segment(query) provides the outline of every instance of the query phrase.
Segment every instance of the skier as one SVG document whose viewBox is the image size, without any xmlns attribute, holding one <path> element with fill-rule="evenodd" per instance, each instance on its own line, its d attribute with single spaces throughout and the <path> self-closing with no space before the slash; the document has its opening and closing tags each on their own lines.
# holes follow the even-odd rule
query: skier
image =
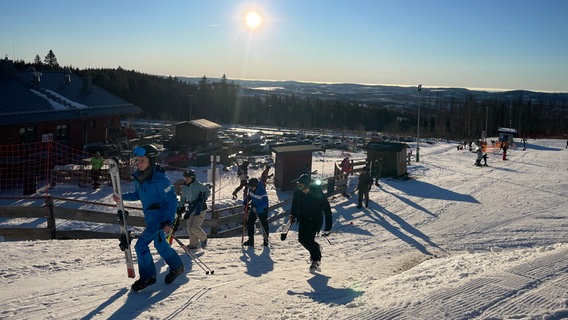
<svg viewBox="0 0 568 320">
<path fill-rule="evenodd" d="M 507 160 L 507 156 L 508 144 L 509 143 L 505 142 L 502 147 L 503 152 L 502 159 L 503 160 Z"/>
<path fill-rule="evenodd" d="M 371 169 L 371 175 L 375 182 L 375 184 L 378 188 L 380 186 L 379 184 L 379 180 L 381 176 L 382 166 L 383 157 L 379 157 L 372 162 Z"/>
<path fill-rule="evenodd" d="M 273 174 L 269 172 L 271 168 L 271 166 L 270 165 L 266 165 L 265 169 L 262 171 L 260 179 L 263 183 L 265 187 L 266 185 L 267 181 L 271 176 L 272 178 Z"/>
<path fill-rule="evenodd" d="M 158 151 L 152 144 L 134 148 L 132 155 L 137 168 L 132 174 L 135 186 L 134 191 L 123 193 L 122 198 L 126 201 L 141 201 L 145 220 L 146 227 L 135 244 L 140 278 L 130 287 L 134 291 L 139 291 L 156 282 L 156 268 L 148 245 L 153 241 L 155 249 L 168 265 L 170 270 L 165 279 L 166 284 L 173 282 L 175 278 L 184 272 L 184 266 L 180 257 L 166 240 L 166 234 L 172 226 L 175 214 L 177 199 L 174 187 L 166 175 L 164 170 L 156 163 Z M 113 195 L 114 200 L 118 202 L 119 198 Z"/>
<path fill-rule="evenodd" d="M 341 164 L 341 168 L 342 172 L 345 176 L 346 177 L 351 174 L 353 169 L 350 161 L 349 157 L 345 157 L 342 161 Z"/>
<path fill-rule="evenodd" d="M 320 186 L 312 182 L 308 175 L 303 174 L 296 180 L 297 184 L 297 188 L 294 192 L 291 209 L 290 222 L 298 221 L 298 240 L 303 247 L 309 251 L 311 263 L 310 270 L 311 272 L 319 270 L 322 258 L 320 245 L 315 241 L 315 237 L 320 231 L 323 224 L 323 216 L 325 216 L 325 227 L 323 236 L 328 236 L 332 226 L 332 218 L 330 205 Z"/>
<path fill-rule="evenodd" d="M 268 238 L 269 234 L 268 217 L 268 196 L 263 183 L 255 178 L 251 178 L 248 182 L 248 186 L 249 190 L 248 195 L 245 196 L 245 206 L 250 201 L 247 223 L 247 228 L 248 240 L 242 244 L 246 246 L 254 246 L 254 241 L 255 225 L 257 218 L 260 220 L 262 233 L 263 233 L 263 246 L 268 246 L 269 243 Z"/>
<path fill-rule="evenodd" d="M 246 161 L 243 161 L 241 165 L 238 165 L 238 169 L 237 174 L 240 180 L 240 185 L 233 191 L 232 196 L 235 201 L 237 198 L 237 194 L 242 188 L 246 187 L 248 178 L 248 168 L 249 162 L 245 160 Z"/>
<path fill-rule="evenodd" d="M 371 188 L 373 183 L 373 179 L 369 173 L 369 169 L 366 165 L 362 170 L 359 176 L 358 183 L 356 190 L 358 190 L 358 201 L 357 208 L 362 208 L 362 203 L 364 197 L 365 200 L 365 207 L 368 207 L 369 197 L 369 192 Z"/>
<path fill-rule="evenodd" d="M 102 157 L 101 156 L 100 152 L 96 151 L 95 156 L 90 159 L 91 169 L 91 176 L 93 183 L 93 188 L 96 189 L 100 186 L 99 179 L 100 179 L 101 171 L 104 161 Z"/>
<path fill-rule="evenodd" d="M 183 172 L 184 182 L 181 187 L 181 195 L 177 207 L 178 214 L 181 214 L 184 210 L 186 202 L 189 206 L 183 217 L 187 222 L 187 230 L 190 241 L 187 249 L 197 249 L 200 243 L 203 249 L 207 244 L 207 234 L 201 227 L 205 218 L 206 202 L 211 194 L 211 192 L 209 188 L 196 180 L 196 173 L 192 170 L 186 170 Z"/>
<path fill-rule="evenodd" d="M 476 160 L 475 165 L 477 166 L 481 166 L 481 161 L 483 158 L 483 153 L 481 148 L 477 147 L 476 150 L 477 157 Z"/>
</svg>

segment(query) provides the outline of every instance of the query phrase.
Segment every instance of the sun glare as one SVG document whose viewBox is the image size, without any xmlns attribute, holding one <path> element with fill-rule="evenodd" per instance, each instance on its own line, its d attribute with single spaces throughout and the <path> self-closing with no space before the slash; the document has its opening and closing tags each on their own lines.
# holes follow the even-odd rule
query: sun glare
<svg viewBox="0 0 568 320">
<path fill-rule="evenodd" d="M 259 27 L 262 22 L 262 18 L 255 12 L 250 12 L 246 15 L 245 20 L 246 24 L 249 29 L 253 30 Z"/>
</svg>

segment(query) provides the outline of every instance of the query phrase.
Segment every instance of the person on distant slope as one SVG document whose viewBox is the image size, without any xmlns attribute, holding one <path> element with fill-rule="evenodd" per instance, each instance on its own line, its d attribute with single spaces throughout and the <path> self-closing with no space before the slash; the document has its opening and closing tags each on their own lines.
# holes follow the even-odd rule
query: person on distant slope
<svg viewBox="0 0 568 320">
<path fill-rule="evenodd" d="M 330 205 L 327 198 L 318 184 L 312 182 L 310 176 L 303 174 L 296 180 L 297 186 L 293 196 L 290 219 L 291 223 L 298 222 L 298 241 L 303 247 L 309 251 L 311 263 L 310 268 L 311 272 L 318 270 L 321 264 L 322 255 L 320 245 L 315 241 L 315 237 L 320 231 L 324 221 L 323 217 L 325 216 L 325 227 L 323 236 L 328 236 L 332 226 L 332 217 Z"/>
<path fill-rule="evenodd" d="M 97 151 L 94 156 L 90 159 L 91 169 L 91 176 L 93 183 L 93 188 L 96 189 L 100 186 L 99 179 L 100 179 L 101 171 L 104 161 L 101 156 L 100 152 Z"/>
<path fill-rule="evenodd" d="M 169 267 L 169 272 L 164 279 L 166 284 L 173 282 L 175 278 L 184 272 L 184 266 L 180 257 L 166 239 L 166 235 L 172 226 L 176 211 L 177 197 L 173 186 L 163 170 L 156 162 L 158 151 L 153 145 L 146 145 L 134 148 L 132 155 L 137 167 L 133 174 L 135 187 L 134 191 L 123 193 L 122 198 L 126 201 L 141 201 L 146 225 L 144 230 L 136 242 L 135 247 L 140 277 L 130 288 L 134 291 L 139 291 L 156 282 L 156 268 L 149 247 L 150 242 L 154 242 L 154 247 Z M 114 200 L 118 202 L 119 198 L 113 195 Z"/>
<path fill-rule="evenodd" d="M 371 188 L 373 183 L 373 179 L 369 173 L 369 169 L 366 165 L 362 170 L 359 176 L 358 183 L 356 190 L 358 190 L 358 201 L 357 208 L 362 208 L 362 203 L 364 197 L 365 200 L 365 204 L 364 202 L 365 207 L 368 207 L 369 199 L 369 192 Z"/>
<path fill-rule="evenodd" d="M 242 188 L 246 187 L 248 180 L 248 168 L 249 162 L 245 160 L 246 161 L 243 161 L 241 165 L 237 165 L 238 171 L 237 169 L 237 174 L 240 180 L 240 185 L 233 191 L 232 195 L 233 199 L 237 200 L 237 194 Z"/>
<path fill-rule="evenodd" d="M 251 202 L 248 206 L 247 231 L 248 239 L 242 244 L 246 246 L 254 246 L 254 241 L 255 225 L 257 218 L 260 220 L 263 237 L 263 246 L 268 246 L 269 242 L 268 209 L 268 196 L 263 183 L 255 178 L 251 178 L 248 182 L 249 191 L 244 200 L 245 207 L 247 207 L 247 203 Z"/>
<path fill-rule="evenodd" d="M 481 161 L 483 158 L 483 153 L 481 148 L 477 146 L 476 151 L 477 156 L 475 164 L 477 166 L 481 166 Z"/>
<path fill-rule="evenodd" d="M 190 249 L 197 249 L 200 243 L 202 248 L 205 248 L 207 244 L 207 234 L 201 227 L 205 218 L 206 202 L 211 194 L 211 192 L 209 188 L 196 180 L 196 173 L 192 170 L 186 170 L 183 172 L 184 182 L 181 187 L 180 198 L 177 207 L 178 214 L 184 213 L 185 204 L 188 203 L 189 205 L 183 217 L 187 222 L 187 230 L 190 241 L 188 247 Z"/>
</svg>

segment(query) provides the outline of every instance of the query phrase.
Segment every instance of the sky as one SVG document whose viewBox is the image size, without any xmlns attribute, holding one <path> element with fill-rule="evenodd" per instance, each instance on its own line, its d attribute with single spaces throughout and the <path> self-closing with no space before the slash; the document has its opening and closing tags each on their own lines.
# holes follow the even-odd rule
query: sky
<svg viewBox="0 0 568 320">
<path fill-rule="evenodd" d="M 427 2 L 415 0 L 395 1 L 375 0 L 333 1 L 315 0 L 311 1 L 293 0 L 243 1 L 222 0 L 200 1 L 170 0 L 83 1 L 53 0 L 48 5 L 43 1 L 30 0 L 26 1 L 2 1 L 0 16 L 0 53 L 2 57 L 32 62 L 37 54 L 43 59 L 52 49 L 60 65 L 82 68 L 122 68 L 150 74 L 218 78 L 225 74 L 230 79 L 289 80 L 317 82 L 407 85 L 422 84 L 426 87 L 460 87 L 476 89 L 518 89 L 540 91 L 568 92 L 568 43 L 565 38 L 568 27 L 568 2 L 563 0 L 536 1 L 532 0 L 470 1 L 436 0 Z M 253 10 L 260 18 L 260 25 L 255 28 L 247 27 L 245 16 Z"/>
<path fill-rule="evenodd" d="M 356 209 L 356 200 L 337 196 L 330 198 L 334 223 L 328 241 L 320 236 L 316 238 L 322 248 L 322 269 L 314 274 L 309 272 L 308 253 L 297 242 L 297 226 L 293 226 L 284 242 L 278 232 L 287 219 L 270 224 L 270 247 L 261 247 L 260 234 L 254 235 L 257 245 L 251 248 L 241 248 L 241 236 L 221 239 L 211 238 L 206 248 L 195 253 L 206 267 L 202 268 L 175 244 L 187 270 L 170 285 L 163 284 L 168 268 L 151 247 L 158 270 L 157 283 L 137 293 L 129 290 L 134 280 L 127 277 L 124 256 L 115 239 L 31 241 L 0 241 L 0 319 L 275 319 L 284 320 L 307 319 L 537 319 L 557 320 L 568 318 L 568 228 L 567 211 L 568 151 L 565 140 L 528 140 L 525 152 L 519 144 L 509 149 L 505 162 L 499 149 L 490 149 L 488 167 L 474 167 L 476 153 L 456 148 L 457 142 L 433 141 L 422 144 L 420 162 L 412 161 L 408 168 L 411 180 L 381 179 L 380 187 L 372 186 L 368 208 Z M 112 203 L 112 189 L 107 185 L 95 191 L 72 184 L 58 184 L 49 193 L 61 197 Z M 345 155 L 330 149 L 324 153 L 314 153 L 313 166 L 321 176 L 333 171 L 333 164 Z M 216 200 L 221 207 L 231 203 L 231 191 L 239 182 L 234 168 L 221 176 L 222 186 Z M 85 222 L 56 220 L 59 230 L 96 228 L 100 231 L 118 231 L 118 226 L 90 226 Z M 0 227 L 46 227 L 45 219 L 2 219 Z M 292 193 L 274 190 L 269 179 L 268 193 L 271 204 L 289 198 Z M 25 206 L 40 200 L 11 200 L 13 205 Z M 350 177 L 349 191 L 354 190 L 357 174 Z M 195 168 L 200 181 L 204 181 L 204 168 Z M 123 182 L 123 191 L 132 190 L 132 182 Z M 97 210 L 92 204 L 81 204 L 83 209 Z M 362 158 L 363 153 L 350 153 L 352 159 Z M 250 176 L 258 176 L 261 170 L 250 170 Z M 180 178 L 169 171 L 170 179 Z M 141 214 L 130 209 L 131 216 Z M 206 269 L 215 271 L 207 276 Z"/>
</svg>

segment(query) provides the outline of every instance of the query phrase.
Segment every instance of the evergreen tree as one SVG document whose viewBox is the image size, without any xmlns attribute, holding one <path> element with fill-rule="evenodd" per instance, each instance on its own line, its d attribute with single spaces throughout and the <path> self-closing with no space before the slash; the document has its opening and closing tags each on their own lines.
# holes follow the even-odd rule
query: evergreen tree
<svg viewBox="0 0 568 320">
<path fill-rule="evenodd" d="M 44 62 L 52 69 L 58 68 L 59 67 L 56 56 L 55 55 L 52 50 L 49 50 L 48 54 L 45 57 Z"/>
<path fill-rule="evenodd" d="M 40 56 L 36 54 L 36 55 L 34 59 L 34 63 L 33 61 L 34 66 L 36 69 L 40 69 L 42 65 L 42 62 Z"/>
</svg>

